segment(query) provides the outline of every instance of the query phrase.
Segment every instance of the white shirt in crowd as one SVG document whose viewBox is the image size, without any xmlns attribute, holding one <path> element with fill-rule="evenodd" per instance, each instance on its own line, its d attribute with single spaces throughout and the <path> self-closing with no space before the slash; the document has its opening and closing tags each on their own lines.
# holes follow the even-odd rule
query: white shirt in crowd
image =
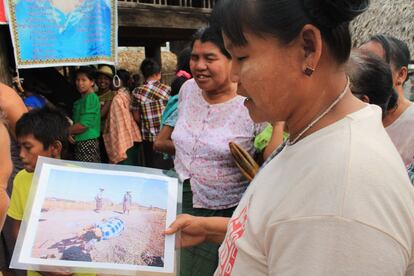
<svg viewBox="0 0 414 276">
<path fill-rule="evenodd" d="M 414 104 L 411 104 L 400 116 L 399 118 L 386 128 L 386 130 L 401 156 L 405 165 L 408 166 L 414 162 Z"/>
<path fill-rule="evenodd" d="M 248 188 L 229 223 L 227 234 L 219 252 L 219 266 L 215 275 L 308 275 L 374 275 L 378 276 L 405 275 L 414 275 L 413 243 L 414 239 L 414 192 L 401 159 L 382 125 L 381 112 L 377 106 L 367 106 L 335 123 L 312 134 L 292 146 L 287 146 L 262 169 Z"/>
</svg>

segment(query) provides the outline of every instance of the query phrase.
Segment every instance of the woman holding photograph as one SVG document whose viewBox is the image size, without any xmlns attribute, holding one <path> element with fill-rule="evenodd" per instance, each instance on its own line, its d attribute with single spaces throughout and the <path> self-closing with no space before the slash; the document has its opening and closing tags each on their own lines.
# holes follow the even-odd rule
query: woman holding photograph
<svg viewBox="0 0 414 276">
<path fill-rule="evenodd" d="M 381 120 L 381 111 L 379 107 L 365 104 L 351 94 L 344 66 L 349 57 L 351 48 L 350 21 L 368 8 L 368 0 L 340 0 L 335 1 L 313 0 L 257 0 L 221 0 L 215 8 L 213 17 L 222 27 L 225 44 L 233 58 L 232 80 L 239 83 L 238 93 L 247 97 L 245 104 L 254 121 L 285 121 L 291 135 L 283 147 L 273 153 L 245 192 L 231 219 L 180 215 L 165 233 L 170 234 L 181 229 L 181 246 L 191 246 L 205 242 L 222 243 L 219 252 L 220 259 L 216 275 L 414 275 L 414 193 L 400 157 L 384 129 Z"/>
<path fill-rule="evenodd" d="M 244 98 L 237 94 L 237 83 L 230 80 L 231 57 L 224 47 L 223 40 L 218 28 L 211 27 L 201 29 L 193 36 L 190 66 L 193 79 L 188 80 L 181 86 L 178 102 L 178 117 L 172 135 L 175 151 L 174 165 L 179 177 L 183 182 L 183 213 L 208 217 L 221 216 L 230 217 L 247 187 L 248 181 L 242 174 L 235 163 L 229 148 L 229 142 L 236 142 L 254 156 L 253 140 L 256 134 L 261 131 L 261 125 L 254 124 L 243 104 Z M 219 246 L 213 244 L 204 244 L 181 252 L 181 275 L 212 275 L 217 265 L 218 259 L 217 251 Z"/>
</svg>

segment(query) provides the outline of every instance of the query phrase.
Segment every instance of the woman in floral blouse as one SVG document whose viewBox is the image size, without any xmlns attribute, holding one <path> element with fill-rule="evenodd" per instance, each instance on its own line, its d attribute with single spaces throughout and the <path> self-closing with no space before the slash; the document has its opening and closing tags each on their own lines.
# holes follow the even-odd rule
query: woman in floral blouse
<svg viewBox="0 0 414 276">
<path fill-rule="evenodd" d="M 237 95 L 237 83 L 233 83 L 230 79 L 231 57 L 224 48 L 222 38 L 218 30 L 209 26 L 198 31 L 193 39 L 190 66 L 193 78 L 184 83 L 179 93 L 178 118 L 172 135 L 172 139 L 175 147 L 175 167 L 180 179 L 184 181 L 183 196 L 183 213 L 202 216 L 231 216 L 248 184 L 236 166 L 230 152 L 228 144 L 232 141 L 237 143 L 247 150 L 250 154 L 254 154 L 253 140 L 260 127 L 254 124 L 243 104 L 245 98 Z M 213 275 L 218 259 L 218 246 L 210 244 L 203 245 L 183 250 L 181 258 L 181 275 Z"/>
</svg>

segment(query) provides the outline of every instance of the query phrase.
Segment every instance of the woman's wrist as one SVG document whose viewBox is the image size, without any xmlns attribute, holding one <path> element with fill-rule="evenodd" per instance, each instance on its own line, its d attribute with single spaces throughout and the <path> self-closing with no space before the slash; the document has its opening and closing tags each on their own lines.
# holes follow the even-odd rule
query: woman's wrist
<svg viewBox="0 0 414 276">
<path fill-rule="evenodd" d="M 229 218 L 221 217 L 200 217 L 201 221 L 200 223 L 202 227 L 206 232 L 206 241 L 216 243 L 220 243 L 223 241 L 227 231 L 227 227 L 229 220 Z"/>
</svg>

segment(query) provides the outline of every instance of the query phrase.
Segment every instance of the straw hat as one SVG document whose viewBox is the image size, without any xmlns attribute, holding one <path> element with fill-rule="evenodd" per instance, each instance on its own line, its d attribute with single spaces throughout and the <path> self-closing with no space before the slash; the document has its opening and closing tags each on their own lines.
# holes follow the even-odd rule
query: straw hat
<svg viewBox="0 0 414 276">
<path fill-rule="evenodd" d="M 113 73 L 112 69 L 108 66 L 106 65 L 104 65 L 100 67 L 97 72 L 98 74 L 102 74 L 107 76 L 112 79 L 113 77 Z"/>
</svg>

